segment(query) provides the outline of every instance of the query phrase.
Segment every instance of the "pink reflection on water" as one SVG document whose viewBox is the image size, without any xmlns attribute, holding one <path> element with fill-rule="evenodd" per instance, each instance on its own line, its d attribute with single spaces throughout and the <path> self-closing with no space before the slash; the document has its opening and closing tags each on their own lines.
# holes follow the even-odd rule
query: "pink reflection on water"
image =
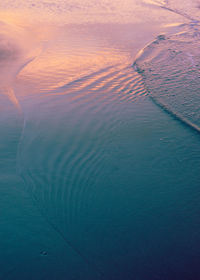
<svg viewBox="0 0 200 280">
<path fill-rule="evenodd" d="M 65 86 L 70 83 L 75 82 L 73 90 L 80 90 L 88 84 L 94 83 L 96 77 L 91 74 L 107 67 L 122 64 L 123 67 L 129 63 L 130 65 L 130 57 L 129 52 L 123 50 L 118 46 L 113 46 L 110 41 L 110 36 L 101 32 L 104 27 L 98 28 L 100 32 L 94 31 L 94 27 L 89 26 L 82 28 L 79 26 L 66 25 L 63 27 L 57 29 L 57 34 L 53 36 L 50 40 L 45 42 L 42 50 L 39 56 L 38 56 L 19 73 L 17 77 L 17 83 L 18 87 L 22 86 L 25 84 L 31 88 L 31 94 L 44 92 Z M 83 79 L 89 75 L 91 75 L 89 79 Z M 102 77 L 106 74 L 102 71 L 101 75 Z M 76 83 L 80 79 L 82 79 L 80 83 Z"/>
<path fill-rule="evenodd" d="M 124 86 L 129 86 L 130 82 L 131 76 L 124 80 L 123 73 L 125 67 L 132 64 L 135 53 L 157 33 L 159 28 L 152 23 L 149 27 L 147 24 L 138 24 L 139 14 L 140 16 L 138 1 L 125 1 L 118 0 L 111 4 L 110 1 L 105 0 L 99 4 L 97 2 L 95 5 L 88 1 L 76 1 L 76 5 L 82 7 L 80 14 L 78 9 L 74 9 L 69 14 L 76 20 L 76 24 L 70 24 L 70 20 L 67 12 L 64 20 L 61 13 L 66 10 L 69 3 L 65 5 L 63 1 L 51 1 L 56 5 L 44 5 L 44 10 L 42 10 L 41 1 L 36 1 L 34 6 L 29 7 L 27 2 L 22 5 L 16 1 L 16 6 L 3 5 L 3 9 L 0 13 L 2 20 L 0 24 L 1 29 L 0 34 L 0 56 L 1 74 L 0 81 L 2 86 L 1 91 L 19 108 L 18 99 L 59 89 L 56 93 L 63 94 L 67 94 L 65 89 L 62 93 L 62 88 L 72 83 L 74 83 L 70 90 L 79 91 L 93 85 L 93 91 L 97 90 L 113 82 L 112 89 L 118 87 L 119 81 L 124 82 Z M 126 23 L 122 19 L 129 14 L 131 10 L 135 12 L 132 15 L 132 23 Z M 97 22 L 90 24 L 79 24 L 82 22 L 88 22 L 87 18 L 82 17 L 88 9 L 91 13 L 86 16 L 91 16 L 89 22 Z M 110 73 L 102 70 L 112 66 L 114 68 Z M 118 75 L 114 76 L 114 71 L 122 71 L 122 76 Z M 47 11 L 45 20 L 40 14 Z M 113 23 L 101 23 L 103 16 L 105 22 L 115 22 Z M 102 73 L 97 75 L 92 74 L 99 71 Z M 52 20 L 52 14 L 58 18 Z M 61 11 L 57 8 L 62 7 Z M 60 19 L 59 24 L 57 19 Z"/>
</svg>

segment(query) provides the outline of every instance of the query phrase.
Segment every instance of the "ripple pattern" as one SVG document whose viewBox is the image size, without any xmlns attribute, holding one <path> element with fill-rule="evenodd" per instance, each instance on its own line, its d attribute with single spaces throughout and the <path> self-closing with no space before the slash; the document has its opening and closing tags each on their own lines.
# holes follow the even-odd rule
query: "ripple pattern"
<svg viewBox="0 0 200 280">
<path fill-rule="evenodd" d="M 122 121 L 120 112 L 122 103 L 134 102 L 146 94 L 141 76 L 129 66 L 115 65 L 100 70 L 85 77 L 48 92 L 42 93 L 40 97 L 36 96 L 28 99 L 24 105 L 24 126 L 19 147 L 17 169 L 41 211 L 50 223 L 76 252 L 89 262 L 93 260 L 88 254 L 86 248 L 82 248 L 85 235 L 84 221 L 87 211 L 93 207 L 96 197 L 97 181 L 105 174 L 104 166 L 107 159 L 107 145 L 111 141 L 108 136 Z M 37 114 L 34 113 L 37 107 Z"/>
</svg>

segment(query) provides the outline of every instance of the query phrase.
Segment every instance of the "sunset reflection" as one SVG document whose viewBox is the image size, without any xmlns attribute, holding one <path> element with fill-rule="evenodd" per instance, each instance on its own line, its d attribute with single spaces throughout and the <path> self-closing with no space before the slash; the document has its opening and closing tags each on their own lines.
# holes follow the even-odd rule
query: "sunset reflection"
<svg viewBox="0 0 200 280">
<path fill-rule="evenodd" d="M 12 80 L 15 84 L 16 94 L 19 96 L 47 91 L 62 87 L 68 84 L 103 68 L 113 65 L 120 64 L 124 66 L 130 64 L 130 59 L 134 59 L 135 49 L 140 49 L 140 46 L 136 46 L 137 40 L 133 41 L 132 33 L 137 33 L 138 38 L 145 37 L 142 35 L 143 29 L 140 23 L 144 15 L 147 22 L 150 21 L 154 29 L 145 31 L 147 38 L 156 27 L 156 23 L 159 16 L 156 9 L 149 15 L 149 6 L 142 7 L 137 1 L 127 0 L 125 1 L 119 0 L 112 2 L 106 0 L 96 3 L 87 0 L 83 1 L 64 1 L 59 0 L 46 2 L 36 1 L 19 1 L 7 3 L 1 3 L 0 8 L 1 24 L 3 28 L 0 33 L 9 38 L 17 47 L 20 54 L 17 63 L 12 62 L 10 67 L 12 73 Z M 7 76 L 8 71 L 4 71 L 4 76 Z M 139 27 L 141 34 L 136 32 Z M 157 5 L 159 1 L 152 1 Z M 167 12 L 162 11 L 163 15 Z M 125 26 L 122 28 L 118 25 Z M 152 20 L 155 21 L 154 26 Z M 29 88 L 28 92 L 25 88 Z"/>
<path fill-rule="evenodd" d="M 126 53 L 114 48 L 107 43 L 106 42 L 105 38 L 101 37 L 97 38 L 93 42 L 92 37 L 83 41 L 79 38 L 77 33 L 75 38 L 73 34 L 65 34 L 65 39 L 61 40 L 63 33 L 61 30 L 61 37 L 56 37 L 57 43 L 52 46 L 51 42 L 43 46 L 43 50 L 38 58 L 37 57 L 28 65 L 22 70 L 18 76 L 18 80 L 34 83 L 34 87 L 38 90 L 42 90 L 43 91 L 63 86 L 71 82 L 79 79 L 101 69 L 112 65 L 121 64 L 127 65 L 129 54 Z M 104 47 L 101 46 L 103 42 Z M 88 32 L 87 28 L 85 32 Z M 81 42 L 81 48 L 79 47 Z"/>
<path fill-rule="evenodd" d="M 200 280 L 199 258 L 200 230 L 199 221 L 200 147 L 199 143 L 200 119 L 199 71 L 200 66 L 199 49 L 200 27 L 198 0 L 6 0 L 0 0 L 0 279 L 21 280 L 151 280 L 159 279 L 178 280 Z"/>
</svg>

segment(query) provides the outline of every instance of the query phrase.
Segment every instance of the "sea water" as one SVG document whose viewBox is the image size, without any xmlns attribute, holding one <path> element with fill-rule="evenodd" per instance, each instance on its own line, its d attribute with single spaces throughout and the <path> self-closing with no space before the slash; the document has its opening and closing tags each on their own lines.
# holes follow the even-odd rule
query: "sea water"
<svg viewBox="0 0 200 280">
<path fill-rule="evenodd" d="M 0 37 L 0 133 L 0 279 L 15 279 L 86 280 L 107 279 L 111 280 L 198 279 L 200 275 L 198 260 L 200 251 L 199 198 L 200 161 L 199 130 L 199 45 L 198 1 L 155 1 L 60 1 L 7 1 L 0 4 L 1 26 Z"/>
</svg>

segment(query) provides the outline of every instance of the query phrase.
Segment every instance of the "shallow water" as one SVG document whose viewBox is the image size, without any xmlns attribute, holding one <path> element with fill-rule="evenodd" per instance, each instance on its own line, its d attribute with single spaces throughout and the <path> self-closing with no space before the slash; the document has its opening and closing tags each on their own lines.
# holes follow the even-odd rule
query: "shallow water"
<svg viewBox="0 0 200 280">
<path fill-rule="evenodd" d="M 155 40 L 142 50 L 134 63 L 134 68 L 142 75 L 145 82 L 146 88 L 149 92 L 149 96 L 159 105 L 182 122 L 198 132 L 200 132 L 200 105 L 199 82 L 199 40 L 200 36 L 198 23 L 186 24 L 179 27 L 180 31 L 175 34 L 170 36 L 160 35 Z"/>
<path fill-rule="evenodd" d="M 163 1 L 105 1 L 97 3 L 89 1 L 58 1 L 9 1 L 0 4 L 1 23 L 0 40 L 0 108 L 0 205 L 2 214 L 0 218 L 0 279 L 70 279 L 107 279 L 112 280 L 131 279 L 197 279 L 200 275 L 198 262 L 200 234 L 199 217 L 199 188 L 200 170 L 198 72 L 198 9 L 194 0 L 188 8 L 187 3 L 180 7 L 179 2 Z"/>
</svg>

